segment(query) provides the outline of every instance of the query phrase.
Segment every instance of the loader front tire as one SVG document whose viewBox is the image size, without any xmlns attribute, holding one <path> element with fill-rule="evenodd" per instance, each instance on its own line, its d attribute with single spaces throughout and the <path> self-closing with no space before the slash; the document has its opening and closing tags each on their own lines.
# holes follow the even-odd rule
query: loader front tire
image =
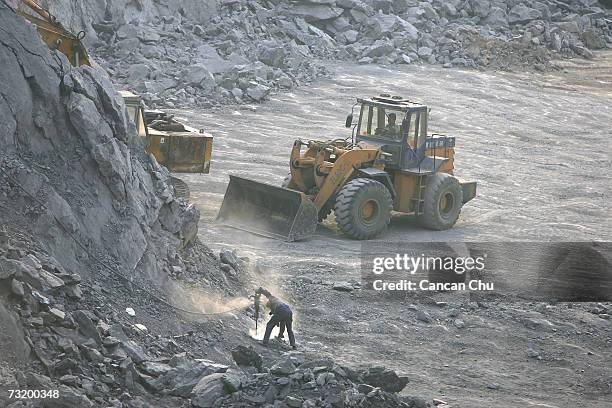
<svg viewBox="0 0 612 408">
<path fill-rule="evenodd" d="M 390 222 L 393 201 L 389 190 L 381 183 L 372 179 L 358 178 L 346 184 L 338 194 L 334 209 L 339 229 L 347 236 L 354 239 L 363 240 L 374 238 L 383 232 Z"/>
<path fill-rule="evenodd" d="M 452 228 L 456 222 L 460 214 L 463 202 L 463 192 L 459 181 L 454 177 L 446 173 L 437 173 L 428 177 L 427 183 L 424 196 L 424 212 L 420 219 L 422 225 L 428 229 L 440 231 Z"/>
</svg>

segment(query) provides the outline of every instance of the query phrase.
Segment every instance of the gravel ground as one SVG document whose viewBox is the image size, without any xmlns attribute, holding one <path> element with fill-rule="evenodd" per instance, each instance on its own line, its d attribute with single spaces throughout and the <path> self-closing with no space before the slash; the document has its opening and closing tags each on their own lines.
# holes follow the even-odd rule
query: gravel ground
<svg viewBox="0 0 612 408">
<path fill-rule="evenodd" d="M 612 234 L 608 197 L 612 178 L 605 171 L 610 168 L 610 102 L 612 54 L 602 52 L 594 62 L 568 62 L 564 71 L 542 74 L 477 72 L 426 67 L 331 66 L 337 76 L 291 93 L 274 96 L 270 102 L 251 111 L 243 107 L 235 110 L 181 112 L 180 117 L 215 134 L 212 174 L 184 176 L 192 188 L 191 198 L 201 209 L 200 237 L 214 249 L 237 248 L 240 254 L 249 256 L 262 282 L 292 302 L 297 310 L 297 336 L 304 349 L 331 355 L 348 363 L 385 364 L 411 376 L 408 387 L 451 402 L 456 407 L 515 407 L 519 406 L 564 407 L 612 407 L 611 323 L 590 312 L 592 305 L 545 305 L 497 302 L 482 308 L 466 299 L 436 295 L 449 304 L 442 309 L 423 299 L 390 300 L 365 291 L 346 293 L 331 291 L 330 281 L 360 279 L 358 266 L 361 243 L 344 238 L 336 231 L 333 216 L 317 229 L 317 235 L 307 241 L 289 244 L 228 229 L 212 223 L 220 206 L 230 173 L 279 184 L 287 172 L 288 155 L 294 138 L 327 139 L 348 135 L 342 125 L 355 97 L 391 91 L 431 106 L 430 130 L 457 136 L 456 175 L 479 181 L 478 196 L 465 207 L 454 230 L 436 233 L 418 228 L 410 220 L 396 219 L 381 241 L 610 241 Z M 433 323 L 417 322 L 412 302 L 432 315 Z M 456 307 L 466 327 L 458 329 L 447 309 Z M 529 347 L 538 351 L 540 358 L 528 358 Z"/>
</svg>

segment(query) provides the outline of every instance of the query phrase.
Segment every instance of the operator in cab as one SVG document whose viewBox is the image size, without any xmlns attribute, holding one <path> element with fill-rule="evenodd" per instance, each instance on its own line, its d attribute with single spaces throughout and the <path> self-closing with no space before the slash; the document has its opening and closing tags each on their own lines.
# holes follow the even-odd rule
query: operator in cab
<svg viewBox="0 0 612 408">
<path fill-rule="evenodd" d="M 401 140 L 402 136 L 401 134 L 401 130 L 400 126 L 396 124 L 396 113 L 391 113 L 387 115 L 387 124 L 383 131 L 383 135 L 391 138 L 397 141 Z"/>
</svg>

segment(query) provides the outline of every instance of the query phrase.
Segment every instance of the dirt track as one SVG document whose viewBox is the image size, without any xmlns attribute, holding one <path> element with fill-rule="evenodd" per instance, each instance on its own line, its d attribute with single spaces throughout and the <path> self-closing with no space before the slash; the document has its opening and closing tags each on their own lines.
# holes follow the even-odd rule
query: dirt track
<svg viewBox="0 0 612 408">
<path fill-rule="evenodd" d="M 221 204 L 230 173 L 279 184 L 287 172 L 288 154 L 294 139 L 329 139 L 348 135 L 342 124 L 355 98 L 390 91 L 431 106 L 430 130 L 457 136 L 456 175 L 479 181 L 477 198 L 465 206 L 454 230 L 434 233 L 417 227 L 409 220 L 395 220 L 381 241 L 612 241 L 610 200 L 610 144 L 612 117 L 612 54 L 601 54 L 599 61 L 566 63 L 568 71 L 544 75 L 476 72 L 424 67 L 335 66 L 336 77 L 290 93 L 273 96 L 272 100 L 252 111 L 243 108 L 216 113 L 195 111 L 185 115 L 186 120 L 215 134 L 212 175 L 183 177 L 192 187 L 192 199 L 202 211 L 200 235 L 213 249 L 234 248 L 250 258 L 263 283 L 279 291 L 297 307 L 297 338 L 304 349 L 332 354 L 341 362 L 389 365 L 412 378 L 405 392 L 440 397 L 458 407 L 612 407 L 611 323 L 588 312 L 588 304 L 572 308 L 562 305 L 542 309 L 526 304 L 495 305 L 491 308 L 472 307 L 466 299 L 448 298 L 449 306 L 460 308 L 466 328 L 454 328 L 445 308 L 428 307 L 436 321 L 432 324 L 417 322 L 409 304 L 383 298 L 361 291 L 349 294 L 332 291 L 328 282 L 359 277 L 360 242 L 348 240 L 337 233 L 332 217 L 318 228 L 317 235 L 308 241 L 289 244 L 217 226 L 212 223 Z M 541 351 L 542 360 L 527 358 L 526 351 L 530 346 Z M 549 323 L 533 326 L 533 320 L 544 319 Z M 495 391 L 486 387 L 493 383 L 500 385 Z"/>
</svg>

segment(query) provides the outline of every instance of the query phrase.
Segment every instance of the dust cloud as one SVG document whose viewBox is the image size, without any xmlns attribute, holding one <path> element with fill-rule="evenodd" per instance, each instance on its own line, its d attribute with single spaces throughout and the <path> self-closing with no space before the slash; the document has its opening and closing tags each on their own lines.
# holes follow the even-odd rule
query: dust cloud
<svg viewBox="0 0 612 408">
<path fill-rule="evenodd" d="M 174 305 L 183 309 L 204 314 L 212 314 L 235 313 L 245 310 L 252 304 L 252 300 L 246 297 L 226 297 L 224 295 L 195 288 L 184 288 L 174 284 L 168 291 L 170 299 Z"/>
</svg>

